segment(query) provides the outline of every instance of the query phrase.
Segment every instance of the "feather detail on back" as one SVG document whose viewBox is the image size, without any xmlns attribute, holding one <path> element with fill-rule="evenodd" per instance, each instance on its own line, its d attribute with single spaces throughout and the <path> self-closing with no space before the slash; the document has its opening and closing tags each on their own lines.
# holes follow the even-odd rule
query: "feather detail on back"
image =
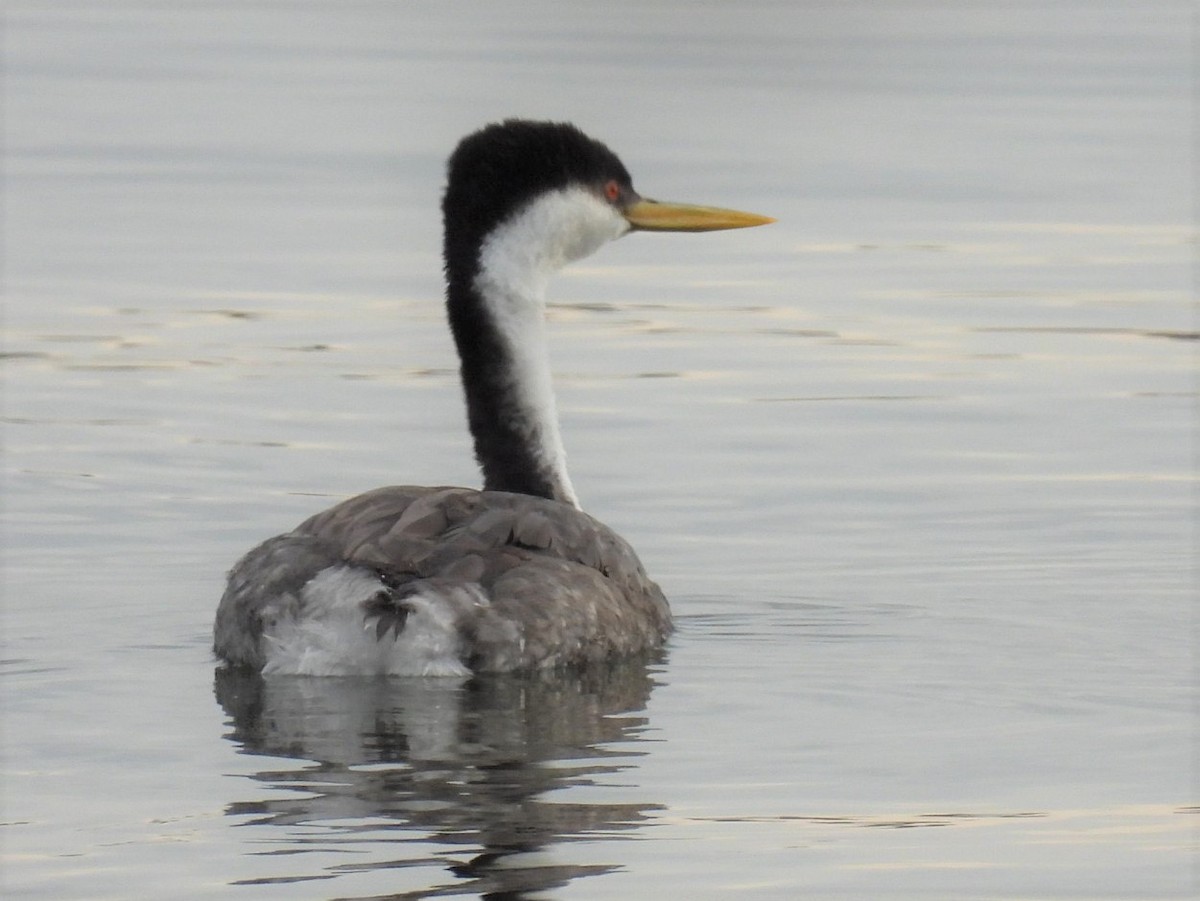
<svg viewBox="0 0 1200 901">
<path fill-rule="evenodd" d="M 568 504 L 533 496 L 458 488 L 388 487 L 355 496 L 307 520 L 291 533 L 269 540 L 249 553 L 234 569 L 217 615 L 216 652 L 228 661 L 278 673 L 322 675 L 460 675 L 470 671 L 507 671 L 577 664 L 656 648 L 670 630 L 669 606 L 628 544 L 604 525 Z"/>
</svg>

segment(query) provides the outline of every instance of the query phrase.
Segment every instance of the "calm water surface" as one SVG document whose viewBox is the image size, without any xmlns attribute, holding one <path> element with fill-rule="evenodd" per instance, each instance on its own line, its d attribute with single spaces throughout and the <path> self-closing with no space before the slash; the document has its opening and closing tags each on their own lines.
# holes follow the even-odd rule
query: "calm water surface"
<svg viewBox="0 0 1200 901">
<path fill-rule="evenodd" d="M 3 890 L 9 898 L 235 897 L 240 898 L 1185 898 L 1197 891 L 1197 797 L 1192 779 L 1195 322 L 1189 303 L 1190 6 L 1184 3 L 1044 5 L 489 3 L 125 4 L 15 1 L 5 8 Z M 588 509 L 627 535 L 674 603 L 680 629 L 663 657 L 575 677 L 460 681 L 247 680 L 216 673 L 207 643 L 224 571 L 246 548 L 345 495 L 386 483 L 476 484 L 440 301 L 438 204 L 444 156 L 465 131 L 510 114 L 571 119 L 617 148 L 647 195 L 754 209 L 780 218 L 773 228 L 704 236 L 631 236 L 563 274 L 553 286 L 552 347 L 575 483 Z"/>
</svg>

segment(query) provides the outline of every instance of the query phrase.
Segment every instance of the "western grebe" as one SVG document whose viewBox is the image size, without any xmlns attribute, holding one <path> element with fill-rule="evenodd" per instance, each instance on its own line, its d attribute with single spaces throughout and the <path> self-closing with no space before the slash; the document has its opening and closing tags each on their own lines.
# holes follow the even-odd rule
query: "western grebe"
<svg viewBox="0 0 1200 901">
<path fill-rule="evenodd" d="M 551 273 L 631 230 L 702 231 L 762 225 L 772 218 L 729 210 L 649 201 L 635 193 L 628 171 L 610 149 L 568 124 L 507 119 L 464 138 L 450 157 L 443 209 L 448 318 L 460 358 L 469 425 L 484 482 L 483 490 L 448 487 L 385 487 L 346 500 L 253 549 L 234 566 L 216 615 L 213 649 L 224 662 L 277 675 L 460 675 L 569 665 L 655 649 L 672 630 L 669 605 L 625 540 L 581 510 L 567 471 L 557 420 L 544 334 L 545 285 Z"/>
</svg>

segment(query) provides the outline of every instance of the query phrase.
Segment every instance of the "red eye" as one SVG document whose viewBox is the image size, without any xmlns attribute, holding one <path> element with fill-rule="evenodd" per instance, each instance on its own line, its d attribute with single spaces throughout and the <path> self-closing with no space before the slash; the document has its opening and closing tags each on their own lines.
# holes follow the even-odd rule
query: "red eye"
<svg viewBox="0 0 1200 901">
<path fill-rule="evenodd" d="M 616 202 L 622 193 L 619 184 L 614 180 L 609 180 L 604 187 L 604 194 L 609 202 Z"/>
</svg>

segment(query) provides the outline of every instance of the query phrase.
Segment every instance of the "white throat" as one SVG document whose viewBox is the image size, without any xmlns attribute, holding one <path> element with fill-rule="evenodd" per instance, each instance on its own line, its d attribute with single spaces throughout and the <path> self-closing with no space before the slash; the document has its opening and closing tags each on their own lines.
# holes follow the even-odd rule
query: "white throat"
<svg viewBox="0 0 1200 901">
<path fill-rule="evenodd" d="M 631 226 L 617 210 L 584 187 L 569 187 L 541 195 L 495 229 L 482 244 L 475 286 L 509 351 L 514 366 L 510 374 L 522 421 L 517 425 L 526 434 L 538 460 L 546 470 L 553 473 L 563 495 L 578 509 L 579 503 L 569 477 L 558 421 L 545 336 L 545 288 L 550 276 L 567 263 L 595 252 L 601 245 L 626 233 Z"/>
</svg>

